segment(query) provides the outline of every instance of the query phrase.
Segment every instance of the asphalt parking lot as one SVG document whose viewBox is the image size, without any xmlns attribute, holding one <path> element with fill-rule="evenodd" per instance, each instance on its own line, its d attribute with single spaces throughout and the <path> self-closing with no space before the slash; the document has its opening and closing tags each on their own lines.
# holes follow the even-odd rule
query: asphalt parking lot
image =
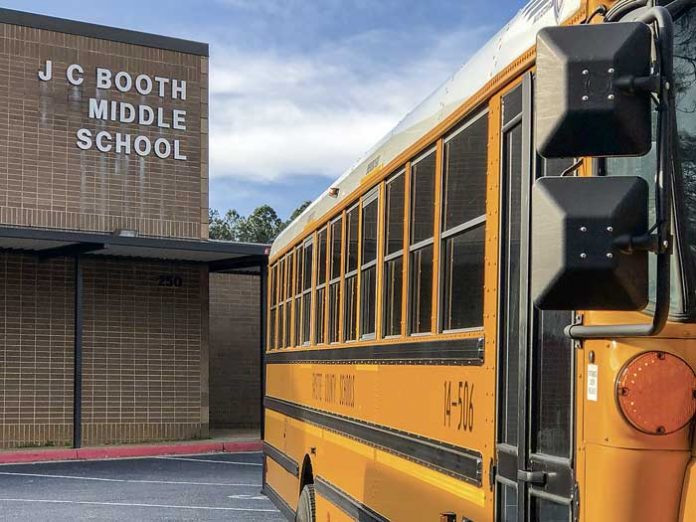
<svg viewBox="0 0 696 522">
<path fill-rule="evenodd" d="M 261 494 L 261 452 L 249 453 L 229 453 L 90 461 L 76 461 L 30 464 L 0 465 L 0 520 L 27 521 L 125 520 L 130 521 L 218 521 L 280 521 L 285 520 L 268 499 Z"/>
</svg>

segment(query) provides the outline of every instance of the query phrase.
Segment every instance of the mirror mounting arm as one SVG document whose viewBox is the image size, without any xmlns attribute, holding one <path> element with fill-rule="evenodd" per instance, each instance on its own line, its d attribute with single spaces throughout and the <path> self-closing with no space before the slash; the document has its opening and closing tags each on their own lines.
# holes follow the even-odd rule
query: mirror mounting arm
<svg viewBox="0 0 696 522">
<path fill-rule="evenodd" d="M 670 304 L 670 256 L 672 248 L 672 239 L 670 231 L 671 203 L 672 164 L 669 153 L 672 147 L 672 135 L 675 123 L 673 116 L 675 109 L 673 85 L 673 21 L 670 12 L 664 7 L 656 6 L 642 14 L 638 20 L 648 24 L 654 23 L 658 26 L 660 62 L 661 66 L 660 83 L 663 88 L 660 93 L 658 156 L 658 173 L 656 181 L 656 198 L 657 228 L 655 250 L 657 254 L 657 277 L 655 305 L 651 323 L 642 324 L 604 325 L 570 325 L 565 328 L 564 332 L 567 337 L 579 340 L 654 336 L 662 330 L 668 319 Z M 653 244 L 652 236 L 648 238 L 630 238 L 636 247 L 636 240 L 646 246 Z"/>
<path fill-rule="evenodd" d="M 625 76 L 617 78 L 614 83 L 615 87 L 631 94 L 641 92 L 650 92 L 660 94 L 662 79 L 657 73 L 652 75 L 639 77 L 633 76 Z"/>
</svg>

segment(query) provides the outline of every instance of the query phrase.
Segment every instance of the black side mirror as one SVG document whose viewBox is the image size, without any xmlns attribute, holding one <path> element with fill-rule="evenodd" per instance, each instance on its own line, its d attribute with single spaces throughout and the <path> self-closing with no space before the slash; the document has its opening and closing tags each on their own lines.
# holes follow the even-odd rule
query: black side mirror
<svg viewBox="0 0 696 522">
<path fill-rule="evenodd" d="M 535 94 L 536 120 L 536 140 L 538 153 L 547 158 L 593 156 L 644 155 L 651 148 L 651 117 L 650 76 L 652 37 L 649 26 L 641 22 L 631 22 L 544 28 L 537 34 L 537 78 Z"/>
<path fill-rule="evenodd" d="M 648 303 L 648 251 L 644 249 L 633 249 L 631 244 L 639 238 L 648 237 L 648 185 L 641 177 L 544 177 L 535 182 L 532 192 L 532 294 L 536 306 L 541 309 L 568 310 L 640 310 Z"/>
</svg>

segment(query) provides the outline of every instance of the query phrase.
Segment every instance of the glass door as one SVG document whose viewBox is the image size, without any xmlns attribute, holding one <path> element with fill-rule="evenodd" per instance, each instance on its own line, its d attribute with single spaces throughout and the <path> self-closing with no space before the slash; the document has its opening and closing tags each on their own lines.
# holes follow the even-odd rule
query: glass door
<svg viewBox="0 0 696 522">
<path fill-rule="evenodd" d="M 573 514 L 572 503 L 575 482 L 573 471 L 573 345 L 563 334 L 563 328 L 573 320 L 570 312 L 540 312 L 532 306 L 529 294 L 530 264 L 529 254 L 530 196 L 531 185 L 536 175 L 559 175 L 571 162 L 563 160 L 550 162 L 537 159 L 533 151 L 532 136 L 532 98 L 533 78 L 530 73 L 523 82 L 504 96 L 502 109 L 501 234 L 499 325 L 498 404 L 498 427 L 496 451 L 496 469 L 497 519 L 505 521 L 571 521 Z"/>
</svg>

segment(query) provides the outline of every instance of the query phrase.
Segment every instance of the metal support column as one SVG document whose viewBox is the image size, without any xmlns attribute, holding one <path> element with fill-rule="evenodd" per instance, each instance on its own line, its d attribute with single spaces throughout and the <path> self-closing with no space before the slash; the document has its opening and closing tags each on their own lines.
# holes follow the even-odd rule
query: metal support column
<svg viewBox="0 0 696 522">
<path fill-rule="evenodd" d="M 74 292 L 74 384 L 73 407 L 73 448 L 80 448 L 82 443 L 82 434 L 81 430 L 82 418 L 82 345 L 83 323 L 83 273 L 80 255 L 74 256 L 74 277 L 75 281 Z"/>
<path fill-rule="evenodd" d="M 260 340 L 260 392 L 260 437 L 263 442 L 265 439 L 265 421 L 264 404 L 266 376 L 265 361 L 266 339 L 266 316 L 267 294 L 267 280 L 268 272 L 267 257 L 259 264 L 260 272 L 260 281 L 259 285 L 260 293 Z M 262 480 L 262 491 L 265 487 L 266 479 L 266 463 L 263 457 Z"/>
</svg>

